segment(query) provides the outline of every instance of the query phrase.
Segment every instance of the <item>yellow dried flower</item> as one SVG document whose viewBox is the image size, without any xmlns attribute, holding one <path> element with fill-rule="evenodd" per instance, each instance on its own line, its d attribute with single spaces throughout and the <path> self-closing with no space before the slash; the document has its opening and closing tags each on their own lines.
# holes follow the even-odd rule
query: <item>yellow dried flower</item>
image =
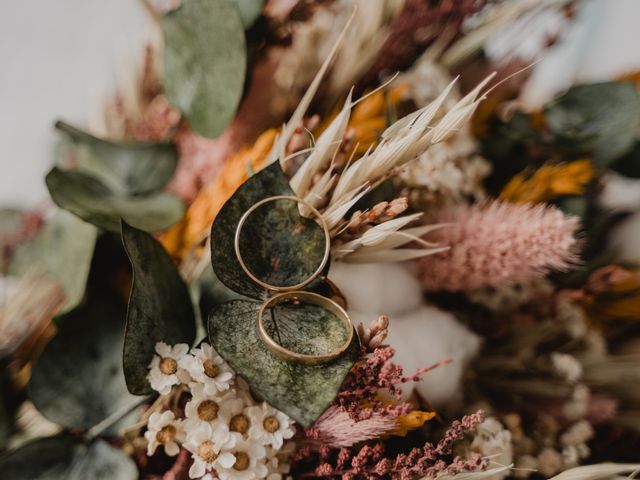
<svg viewBox="0 0 640 480">
<path fill-rule="evenodd" d="M 565 195 L 579 195 L 583 193 L 586 185 L 591 181 L 595 173 L 590 161 L 586 159 L 580 159 L 569 163 L 551 164 L 545 164 L 531 175 L 524 172 L 514 176 L 501 192 L 500 198 L 515 203 L 537 203 L 550 200 Z"/>
<path fill-rule="evenodd" d="M 405 436 L 410 431 L 421 427 L 428 421 L 435 417 L 436 413 L 434 412 L 428 412 L 417 410 L 411 412 L 398 418 L 399 422 L 398 427 L 390 434 L 397 436 Z"/>
<path fill-rule="evenodd" d="M 257 171 L 264 167 L 277 133 L 277 129 L 270 129 L 260 135 L 253 146 L 241 150 L 227 160 L 221 172 L 211 184 L 201 190 L 195 200 L 188 209 L 182 221 L 164 234 L 161 240 L 168 252 L 175 258 L 183 258 L 188 251 L 201 242 L 216 216 L 224 204 L 241 184 L 248 178 L 251 171 Z"/>
</svg>

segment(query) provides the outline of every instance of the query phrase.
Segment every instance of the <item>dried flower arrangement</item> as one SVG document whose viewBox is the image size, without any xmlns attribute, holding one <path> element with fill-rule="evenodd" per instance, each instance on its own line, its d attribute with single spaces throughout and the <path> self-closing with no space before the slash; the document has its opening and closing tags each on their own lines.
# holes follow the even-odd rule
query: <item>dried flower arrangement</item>
<svg viewBox="0 0 640 480">
<path fill-rule="evenodd" d="M 574 87 L 534 112 L 521 110 L 516 100 L 527 70 L 508 74 L 539 57 L 560 35 L 580 1 L 285 0 L 145 0 L 163 38 L 148 45 L 141 68 L 112 96 L 87 131 L 57 121 L 61 139 L 46 181 L 53 202 L 33 211 L 0 210 L 2 304 L 0 320 L 0 470 L 7 479 L 206 480 L 352 479 L 502 479 L 506 478 L 605 479 L 639 471 L 640 413 L 639 371 L 640 262 L 625 262 L 608 246 L 624 214 L 605 208 L 602 194 L 611 175 L 639 177 L 640 98 L 638 77 Z"/>
</svg>

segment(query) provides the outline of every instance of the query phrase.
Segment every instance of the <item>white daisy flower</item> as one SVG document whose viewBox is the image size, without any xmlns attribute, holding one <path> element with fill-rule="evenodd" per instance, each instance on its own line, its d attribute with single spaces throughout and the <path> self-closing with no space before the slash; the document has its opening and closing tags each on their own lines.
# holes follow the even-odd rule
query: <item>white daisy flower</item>
<svg viewBox="0 0 640 480">
<path fill-rule="evenodd" d="M 263 402 L 262 405 L 258 405 L 247 408 L 247 414 L 250 420 L 251 425 L 248 433 L 250 438 L 258 441 L 264 445 L 270 445 L 276 449 L 281 449 L 285 439 L 289 439 L 294 435 L 295 431 L 292 420 L 285 414 Z"/>
<path fill-rule="evenodd" d="M 155 412 L 150 415 L 146 431 L 144 435 L 148 443 L 147 452 L 149 456 L 153 455 L 159 445 L 163 445 L 166 454 L 170 456 L 174 456 L 178 454 L 180 449 L 178 442 L 182 442 L 184 438 L 184 433 L 181 425 L 181 421 L 175 419 L 173 412 L 169 411 L 163 412 Z"/>
<path fill-rule="evenodd" d="M 222 480 L 250 480 L 265 479 L 268 473 L 268 469 L 265 463 L 266 452 L 265 447 L 255 442 L 245 440 L 240 442 L 230 451 L 225 454 L 231 455 L 233 459 L 220 455 L 215 467 L 219 477 Z"/>
<path fill-rule="evenodd" d="M 171 390 L 172 386 L 182 383 L 186 380 L 185 371 L 178 366 L 188 354 L 189 346 L 186 344 L 178 344 L 172 347 L 163 342 L 158 342 L 155 347 L 155 351 L 159 355 L 155 355 L 149 366 L 150 371 L 147 377 L 152 388 L 162 395 L 168 394 Z"/>
<path fill-rule="evenodd" d="M 266 458 L 265 462 L 268 472 L 265 480 L 281 480 L 285 479 L 290 471 L 290 466 L 287 461 L 289 456 L 295 451 L 295 442 L 286 442 L 281 449 L 276 449 L 266 446 Z"/>
<path fill-rule="evenodd" d="M 193 430 L 201 423 L 206 423 L 210 425 L 213 431 L 212 437 L 216 444 L 220 448 L 232 448 L 235 444 L 236 436 L 230 434 L 229 428 L 227 423 L 219 418 L 219 411 L 222 405 L 229 399 L 235 398 L 231 394 L 221 397 L 217 395 L 207 395 L 204 391 L 204 386 L 200 384 L 195 384 L 191 390 L 192 398 L 185 406 L 185 415 L 184 428 L 188 435 Z"/>
<path fill-rule="evenodd" d="M 187 439 L 183 446 L 192 453 L 193 463 L 189 470 L 189 474 L 190 478 L 201 478 L 211 470 L 216 467 L 217 462 L 220 461 L 226 464 L 235 462 L 233 455 L 227 452 L 220 453 L 221 447 L 215 441 L 215 433 L 210 424 L 201 422 L 188 432 Z"/>
<path fill-rule="evenodd" d="M 193 355 L 184 357 L 180 366 L 186 370 L 196 382 L 202 383 L 206 394 L 210 395 L 228 390 L 233 382 L 234 375 L 231 369 L 209 344 L 203 343 L 200 348 L 193 349 Z"/>
<path fill-rule="evenodd" d="M 221 405 L 219 416 L 221 421 L 225 423 L 232 435 L 236 440 L 236 442 L 242 441 L 248 433 L 251 426 L 251 420 L 247 412 L 247 397 L 243 395 L 229 395 Z"/>
</svg>

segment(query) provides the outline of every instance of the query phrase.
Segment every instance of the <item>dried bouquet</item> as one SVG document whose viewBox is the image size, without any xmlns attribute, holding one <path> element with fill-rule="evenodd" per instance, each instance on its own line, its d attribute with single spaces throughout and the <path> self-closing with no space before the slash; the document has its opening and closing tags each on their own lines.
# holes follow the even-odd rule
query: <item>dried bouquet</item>
<svg viewBox="0 0 640 480">
<path fill-rule="evenodd" d="M 303 479 L 455 479 L 554 478 L 558 480 L 619 478 L 640 470 L 640 253 L 632 240 L 639 202 L 623 202 L 615 194 L 624 178 L 640 178 L 640 77 L 637 72 L 602 83 L 576 85 L 535 110 L 518 101 L 533 63 L 559 40 L 583 3 L 569 0 L 325 0 L 146 0 L 159 32 L 150 40 L 138 70 L 132 71 L 84 129 L 58 120 L 59 141 L 46 182 L 51 199 L 36 209 L 0 210 L 2 308 L 0 312 L 0 477 L 9 479 L 206 480 Z"/>
</svg>

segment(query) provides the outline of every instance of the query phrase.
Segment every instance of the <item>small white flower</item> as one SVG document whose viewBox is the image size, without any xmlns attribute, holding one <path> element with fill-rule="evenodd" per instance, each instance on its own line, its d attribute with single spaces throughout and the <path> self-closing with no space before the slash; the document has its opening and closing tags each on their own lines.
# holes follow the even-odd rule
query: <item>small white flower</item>
<svg viewBox="0 0 640 480">
<path fill-rule="evenodd" d="M 155 347 L 155 351 L 159 355 L 155 355 L 149 366 L 150 371 L 147 377 L 152 388 L 162 395 L 168 394 L 171 390 L 172 386 L 182 383 L 186 380 L 185 371 L 180 368 L 179 365 L 188 353 L 189 348 L 187 344 L 178 344 L 172 347 L 163 342 L 158 342 Z"/>
<path fill-rule="evenodd" d="M 234 375 L 231 369 L 209 344 L 204 343 L 200 348 L 197 348 L 192 351 L 193 355 L 184 357 L 180 365 L 183 368 L 187 371 L 195 381 L 203 384 L 205 393 L 209 395 L 228 390 L 233 382 Z"/>
<path fill-rule="evenodd" d="M 248 441 L 241 441 L 230 452 L 226 452 L 224 458 L 221 454 L 216 464 L 216 470 L 221 480 L 250 480 L 265 479 L 268 473 L 268 469 L 265 463 L 266 453 L 265 447 L 254 442 Z M 226 456 L 231 454 L 231 457 Z"/>
<path fill-rule="evenodd" d="M 235 461 L 233 455 L 224 452 L 220 454 L 221 446 L 216 443 L 214 430 L 210 424 L 201 422 L 196 427 L 189 431 L 184 447 L 192 453 L 193 463 L 189 470 L 189 474 L 190 478 L 200 478 L 204 476 L 212 469 L 217 467 L 217 462 L 220 461 L 226 464 Z"/>
<path fill-rule="evenodd" d="M 169 411 L 163 412 L 155 412 L 150 415 L 146 431 L 144 436 L 148 443 L 147 455 L 152 456 L 159 445 L 163 445 L 166 454 L 170 456 L 174 456 L 178 454 L 180 449 L 177 443 L 182 441 L 184 437 L 184 433 L 180 421 L 175 419 L 173 412 Z"/>
<path fill-rule="evenodd" d="M 263 401 L 262 405 L 258 405 L 247 408 L 247 414 L 250 420 L 251 425 L 248 433 L 250 438 L 258 441 L 264 445 L 270 445 L 276 449 L 281 449 L 285 439 L 289 439 L 294 435 L 295 431 L 292 420 L 285 414 L 272 407 Z"/>
<path fill-rule="evenodd" d="M 236 442 L 244 440 L 248 433 L 251 426 L 251 420 L 248 414 L 247 409 L 249 399 L 244 395 L 233 396 L 230 394 L 222 404 L 219 413 L 220 420 L 225 423 L 231 433 L 231 436 L 235 437 Z"/>
<path fill-rule="evenodd" d="M 268 471 L 266 478 L 266 480 L 283 480 L 290 470 L 290 466 L 287 461 L 289 456 L 294 452 L 296 447 L 294 442 L 286 442 L 281 449 L 275 449 L 271 447 L 266 447 L 266 464 Z"/>
<path fill-rule="evenodd" d="M 219 412 L 222 405 L 227 401 L 236 398 L 230 393 L 222 397 L 218 395 L 207 395 L 204 391 L 204 386 L 200 384 L 195 384 L 191 390 L 192 398 L 185 406 L 185 415 L 184 428 L 188 436 L 192 430 L 197 428 L 200 423 L 206 423 L 210 425 L 212 429 L 212 437 L 216 444 L 220 448 L 232 448 L 237 440 L 236 436 L 230 434 L 228 424 L 219 417 Z"/>
</svg>

